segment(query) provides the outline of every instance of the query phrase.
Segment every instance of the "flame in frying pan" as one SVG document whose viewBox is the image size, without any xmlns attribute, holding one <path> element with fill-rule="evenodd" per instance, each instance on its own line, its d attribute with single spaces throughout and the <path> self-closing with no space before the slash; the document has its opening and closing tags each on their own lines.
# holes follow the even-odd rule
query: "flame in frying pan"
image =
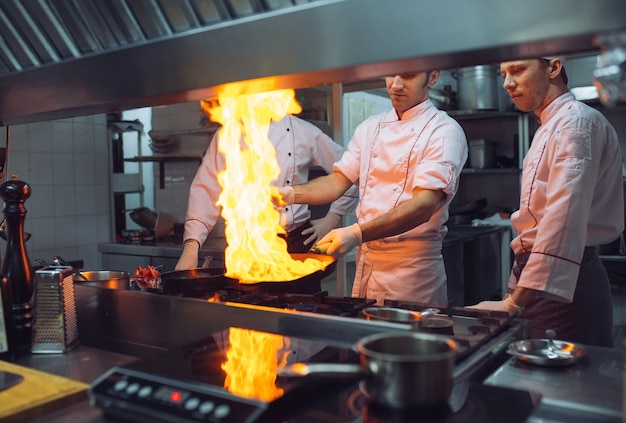
<svg viewBox="0 0 626 423">
<path fill-rule="evenodd" d="M 202 106 L 208 113 L 212 120 L 221 123 L 219 151 L 224 154 L 226 162 L 225 170 L 217 176 L 222 189 L 218 202 L 222 209 L 221 213 L 226 223 L 225 234 L 227 245 L 225 252 L 226 276 L 237 279 L 242 283 L 251 283 L 295 280 L 324 268 L 326 263 L 312 259 L 301 261 L 293 259 L 288 252 L 286 241 L 277 235 L 286 233 L 279 223 L 280 215 L 271 202 L 272 182 L 278 178 L 280 171 L 274 147 L 268 138 L 268 131 L 271 120 L 278 121 L 288 113 L 300 113 L 301 107 L 295 100 L 293 90 L 289 89 L 262 93 L 220 96 L 219 102 L 201 102 Z"/>
<path fill-rule="evenodd" d="M 229 331 L 229 340 L 230 346 L 226 354 L 226 361 L 222 363 L 221 367 L 226 373 L 224 387 L 232 393 L 247 398 L 254 398 L 269 402 L 283 395 L 284 389 L 276 387 L 277 369 L 285 365 L 287 361 L 287 353 L 282 347 L 288 347 L 288 339 L 278 335 L 231 327 Z"/>
</svg>

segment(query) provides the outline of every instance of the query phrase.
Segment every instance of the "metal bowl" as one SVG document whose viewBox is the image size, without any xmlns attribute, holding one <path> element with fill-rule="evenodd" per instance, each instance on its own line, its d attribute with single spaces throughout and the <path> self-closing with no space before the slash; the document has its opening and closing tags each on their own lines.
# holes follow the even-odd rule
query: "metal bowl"
<svg viewBox="0 0 626 423">
<path fill-rule="evenodd" d="M 75 283 L 85 283 L 113 289 L 128 289 L 130 285 L 130 274 L 124 271 L 82 271 L 78 274 L 74 274 L 73 279 Z"/>
<path fill-rule="evenodd" d="M 562 341 L 546 339 L 530 339 L 526 340 L 516 341 L 509 344 L 507 352 L 521 361 L 537 365 L 550 367 L 567 366 L 574 364 L 580 360 L 585 354 L 585 348 L 577 344 Z"/>
</svg>

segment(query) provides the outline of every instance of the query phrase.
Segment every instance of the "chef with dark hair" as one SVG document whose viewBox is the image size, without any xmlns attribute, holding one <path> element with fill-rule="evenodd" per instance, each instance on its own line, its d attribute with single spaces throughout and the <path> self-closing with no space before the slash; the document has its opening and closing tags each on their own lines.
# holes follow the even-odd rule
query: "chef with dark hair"
<svg viewBox="0 0 626 423">
<path fill-rule="evenodd" d="M 622 162 L 618 137 L 613 127 L 599 111 L 575 99 L 568 87 L 562 58 L 550 57 L 505 62 L 500 65 L 505 88 L 519 110 L 535 113 L 541 125 L 535 134 L 523 166 L 520 208 L 510 218 L 517 235 L 510 244 L 516 257 L 509 283 L 509 291 L 502 301 L 483 301 L 474 307 L 481 309 L 515 312 L 532 322 L 532 338 L 545 338 L 547 329 L 554 330 L 558 339 L 590 345 L 610 347 L 612 343 L 612 299 L 608 276 L 598 256 L 597 247 L 611 242 L 618 238 L 624 229 Z"/>
</svg>

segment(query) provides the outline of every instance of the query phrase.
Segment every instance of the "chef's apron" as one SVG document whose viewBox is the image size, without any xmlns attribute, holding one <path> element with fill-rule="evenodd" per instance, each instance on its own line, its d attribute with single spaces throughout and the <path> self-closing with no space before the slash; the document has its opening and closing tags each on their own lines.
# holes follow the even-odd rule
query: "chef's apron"
<svg viewBox="0 0 626 423">
<path fill-rule="evenodd" d="M 556 339 L 588 345 L 606 347 L 613 347 L 612 325 L 613 321 L 612 298 L 609 279 L 605 269 L 597 253 L 597 247 L 586 247 L 582 258 L 573 301 L 568 303 L 546 299 L 535 295 L 527 304 L 520 318 L 532 320 L 531 338 L 538 339 L 546 338 L 546 329 L 553 329 L 556 333 Z M 517 277 L 521 274 L 530 254 L 526 253 L 516 256 L 513 272 Z"/>
<path fill-rule="evenodd" d="M 407 239 L 400 242 L 393 242 L 382 240 L 364 243 L 357 255 L 357 261 L 352 296 L 361 298 L 376 299 L 378 304 L 383 304 L 385 299 L 390 300 L 408 301 L 436 305 L 447 305 L 447 297 L 446 274 L 441 249 L 441 242 Z"/>
</svg>

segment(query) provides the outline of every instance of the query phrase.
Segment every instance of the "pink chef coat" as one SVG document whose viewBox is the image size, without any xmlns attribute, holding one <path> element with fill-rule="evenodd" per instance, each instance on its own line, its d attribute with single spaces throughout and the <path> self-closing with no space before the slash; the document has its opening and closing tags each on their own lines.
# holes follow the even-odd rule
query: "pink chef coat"
<svg viewBox="0 0 626 423">
<path fill-rule="evenodd" d="M 541 291 L 546 298 L 559 301 L 572 301 L 585 246 L 596 246 L 608 243 L 618 238 L 624 228 L 624 218 L 620 147 L 617 134 L 600 112 L 578 101 L 568 92 L 555 99 L 542 111 L 540 119 L 542 124 L 534 136 L 532 144 L 524 160 L 520 209 L 511 216 L 512 225 L 519 235 L 511 241 L 511 247 L 515 254 L 532 252 L 518 282 L 513 274 L 508 284 L 512 289 L 517 285 Z"/>
<path fill-rule="evenodd" d="M 460 173 L 467 158 L 467 143 L 465 135 L 459 124 L 445 113 L 436 109 L 429 99 L 405 112 L 400 121 L 394 109 L 371 117 L 357 127 L 345 153 L 334 168 L 359 185 L 360 200 L 357 210 L 358 223 L 363 223 L 383 215 L 398 205 L 412 198 L 412 191 L 417 187 L 433 190 L 441 190 L 446 194 L 429 221 L 399 235 L 364 243 L 357 253 L 357 266 L 352 296 L 375 298 L 380 304 L 385 299 L 392 299 L 437 304 L 447 304 L 446 276 L 441 253 L 442 241 L 447 231 L 444 225 L 448 218 L 448 206 L 457 191 Z"/>
<path fill-rule="evenodd" d="M 342 156 L 344 149 L 315 126 L 294 116 L 289 115 L 279 121 L 271 123 L 268 136 L 275 148 L 277 160 L 281 168 L 280 174 L 274 185 L 281 186 L 306 183 L 308 179 L 310 167 L 319 166 L 328 173 L 332 172 L 332 165 Z M 185 225 L 184 240 L 195 239 L 202 245 L 218 219 L 221 209 L 215 205 L 221 192 L 221 188 L 215 175 L 225 168 L 224 155 L 217 150 L 218 131 L 210 144 L 190 188 Z M 285 207 L 281 213 L 281 222 L 286 222 L 285 229 L 289 232 L 307 221 L 311 214 L 307 205 L 296 204 Z M 330 211 L 342 215 L 353 214 L 358 199 L 355 187 L 330 205 Z"/>
</svg>

